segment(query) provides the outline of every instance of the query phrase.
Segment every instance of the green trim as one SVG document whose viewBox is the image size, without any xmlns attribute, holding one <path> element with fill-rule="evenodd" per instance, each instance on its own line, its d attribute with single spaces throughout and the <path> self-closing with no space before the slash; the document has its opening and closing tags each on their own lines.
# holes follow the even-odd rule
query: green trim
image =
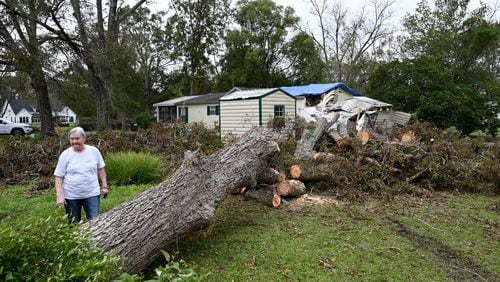
<svg viewBox="0 0 500 282">
<path fill-rule="evenodd" d="M 218 123 L 219 129 L 219 141 L 222 141 L 221 128 L 222 128 L 221 123 L 221 115 L 222 111 L 220 109 L 220 100 L 218 100 L 219 112 L 219 125 Z"/>
<path fill-rule="evenodd" d="M 262 109 L 262 97 L 263 96 L 259 97 L 259 126 L 262 126 L 263 124 Z"/>
<path fill-rule="evenodd" d="M 295 120 L 297 116 L 297 100 L 295 99 L 294 114 L 294 122 L 295 124 Z"/>
</svg>

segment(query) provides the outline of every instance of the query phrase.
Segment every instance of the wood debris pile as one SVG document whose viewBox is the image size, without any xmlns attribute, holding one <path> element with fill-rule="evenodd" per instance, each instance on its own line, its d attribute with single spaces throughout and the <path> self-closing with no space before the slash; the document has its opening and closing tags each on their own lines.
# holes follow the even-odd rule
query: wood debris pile
<svg viewBox="0 0 500 282">
<path fill-rule="evenodd" d="M 477 192 L 498 194 L 500 185 L 500 143 L 498 138 L 474 139 L 464 137 L 452 132 L 443 131 L 427 123 L 416 123 L 399 128 L 390 133 L 372 138 L 372 134 L 366 131 L 348 136 L 343 143 L 336 142 L 327 131 L 330 123 L 325 119 L 320 119 L 315 125 L 305 130 L 299 140 L 284 146 L 272 168 L 261 175 L 274 175 L 274 179 L 267 176 L 265 181 L 261 179 L 255 187 L 236 188 L 232 193 L 241 194 L 269 206 L 278 207 L 297 199 L 302 195 L 321 192 L 333 196 L 338 199 L 361 200 L 370 195 L 377 195 L 392 199 L 395 195 L 406 193 L 422 197 L 432 197 L 434 191 Z"/>
<path fill-rule="evenodd" d="M 294 152 L 294 158 L 282 159 L 282 168 L 290 177 L 304 182 L 308 190 L 316 188 L 327 190 L 340 197 L 358 198 L 368 194 L 379 194 L 391 197 L 400 193 L 408 193 L 420 196 L 432 196 L 433 191 L 443 190 L 465 192 L 485 192 L 498 193 L 500 185 L 500 161 L 500 144 L 498 138 L 480 139 L 469 139 L 452 132 L 442 131 L 427 123 L 417 123 L 398 128 L 389 134 L 373 136 L 371 132 L 363 130 L 346 138 L 343 143 L 336 142 L 327 131 L 329 127 L 327 121 L 319 120 L 314 128 L 310 128 L 304 131 Z"/>
</svg>

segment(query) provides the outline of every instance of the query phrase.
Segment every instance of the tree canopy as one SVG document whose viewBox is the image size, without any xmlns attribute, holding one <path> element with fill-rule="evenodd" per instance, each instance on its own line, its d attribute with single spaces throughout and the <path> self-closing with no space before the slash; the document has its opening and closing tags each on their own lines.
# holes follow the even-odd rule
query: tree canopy
<svg viewBox="0 0 500 282">
<path fill-rule="evenodd" d="M 207 1 L 171 0 L 168 10 L 152 13 L 144 0 L 132 1 L 132 7 L 116 0 L 104 3 L 100 0 L 90 1 L 20 1 L 0 0 L 0 87 L 0 97 L 28 96 L 34 93 L 46 116 L 42 123 L 43 133 L 51 133 L 49 100 L 59 100 L 74 109 L 79 116 L 94 117 L 102 128 L 110 127 L 117 119 L 122 123 L 140 114 L 152 114 L 152 104 L 163 99 L 187 95 L 227 91 L 234 87 L 273 87 L 328 82 L 343 82 L 369 96 L 394 104 L 395 108 L 416 114 L 419 120 L 431 121 L 442 127 L 456 126 L 465 133 L 478 129 L 496 130 L 499 121 L 494 116 L 499 112 L 498 51 L 500 33 L 499 23 L 490 7 L 483 5 L 471 10 L 469 0 L 435 0 L 434 6 L 422 0 L 414 13 L 407 14 L 402 23 L 404 30 L 395 38 L 397 27 L 391 24 L 394 1 L 377 0 L 367 3 L 358 11 L 350 11 L 337 0 L 310 0 L 311 13 L 317 21 L 302 27 L 296 12 L 290 7 L 279 5 L 271 0 L 213 0 Z M 22 77 L 27 78 L 30 84 L 15 84 Z"/>
</svg>

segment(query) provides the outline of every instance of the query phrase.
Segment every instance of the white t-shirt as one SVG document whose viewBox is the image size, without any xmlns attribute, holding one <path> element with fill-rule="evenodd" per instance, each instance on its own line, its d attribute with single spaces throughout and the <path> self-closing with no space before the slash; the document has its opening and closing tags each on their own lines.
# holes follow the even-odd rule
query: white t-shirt
<svg viewBox="0 0 500 282">
<path fill-rule="evenodd" d="M 100 152 L 96 147 L 89 145 L 85 145 L 85 149 L 82 151 L 76 151 L 71 147 L 62 152 L 58 160 L 54 175 L 63 178 L 63 187 L 64 197 L 67 199 L 81 199 L 96 196 L 100 194 L 98 175 L 97 171 L 105 166 L 103 158 Z"/>
</svg>

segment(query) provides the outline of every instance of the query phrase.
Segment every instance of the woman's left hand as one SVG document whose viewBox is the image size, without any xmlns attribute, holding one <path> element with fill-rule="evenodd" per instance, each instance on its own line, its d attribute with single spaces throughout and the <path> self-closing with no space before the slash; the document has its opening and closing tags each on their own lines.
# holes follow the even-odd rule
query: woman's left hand
<svg viewBox="0 0 500 282">
<path fill-rule="evenodd" d="M 101 196 L 102 194 L 103 198 L 106 198 L 108 194 L 109 191 L 108 191 L 107 187 L 102 187 L 101 190 Z"/>
</svg>

